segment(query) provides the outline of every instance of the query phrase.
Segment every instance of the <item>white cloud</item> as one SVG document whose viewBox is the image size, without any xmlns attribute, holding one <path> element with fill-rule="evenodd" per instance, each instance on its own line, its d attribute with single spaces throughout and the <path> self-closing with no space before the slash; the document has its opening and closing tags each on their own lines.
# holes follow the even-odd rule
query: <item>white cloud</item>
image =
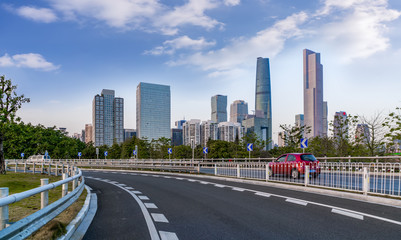
<svg viewBox="0 0 401 240">
<path fill-rule="evenodd" d="M 328 18 L 329 22 L 325 24 L 321 25 L 318 38 L 334 48 L 336 48 L 335 52 L 339 55 L 343 62 L 349 62 L 355 59 L 368 57 L 378 52 L 382 52 L 390 47 L 390 39 L 385 35 L 388 31 L 387 23 L 393 21 L 401 16 L 401 12 L 388 8 L 387 0 L 361 0 L 339 1 L 327 0 L 324 7 L 317 12 L 316 16 Z"/>
<path fill-rule="evenodd" d="M 191 64 L 198 66 L 207 71 L 214 71 L 209 76 L 219 76 L 223 74 L 230 74 L 230 71 L 242 66 L 248 62 L 254 63 L 257 57 L 267 57 L 271 58 L 277 55 L 282 50 L 287 39 L 295 37 L 301 37 L 303 34 L 298 25 L 306 21 L 308 17 L 306 13 L 300 11 L 300 13 L 292 15 L 283 20 L 276 22 L 273 26 L 259 32 L 254 36 L 250 38 L 243 37 L 232 40 L 231 44 L 223 48 L 216 51 L 212 51 L 205 53 L 199 52 L 176 61 L 172 61 L 168 64 L 174 65 Z"/>
<path fill-rule="evenodd" d="M 46 61 L 42 55 L 33 53 L 30 53 L 26 54 L 18 54 L 14 55 L 11 57 L 7 54 L 3 55 L 5 56 L 0 57 L 0 66 L 5 67 L 16 67 L 29 68 L 41 70 L 46 71 L 50 71 L 58 69 L 61 66 L 55 66 L 53 63 Z"/>
<path fill-rule="evenodd" d="M 145 54 L 157 55 L 168 54 L 173 54 L 178 49 L 188 49 L 199 50 L 204 48 L 207 47 L 215 45 L 215 41 L 211 41 L 209 42 L 207 41 L 202 37 L 198 39 L 191 39 L 190 37 L 186 36 L 181 36 L 181 37 L 171 40 L 165 41 L 162 46 L 155 47 L 155 48 L 149 51 L 145 51 Z"/>
<path fill-rule="evenodd" d="M 21 16 L 38 22 L 42 22 L 46 23 L 55 22 L 57 19 L 57 17 L 53 10 L 46 8 L 37 8 L 26 6 L 24 6 L 17 9 L 16 10 L 17 14 Z"/>
<path fill-rule="evenodd" d="M 224 0 L 224 4 L 228 6 L 235 6 L 240 4 L 240 0 Z"/>
</svg>

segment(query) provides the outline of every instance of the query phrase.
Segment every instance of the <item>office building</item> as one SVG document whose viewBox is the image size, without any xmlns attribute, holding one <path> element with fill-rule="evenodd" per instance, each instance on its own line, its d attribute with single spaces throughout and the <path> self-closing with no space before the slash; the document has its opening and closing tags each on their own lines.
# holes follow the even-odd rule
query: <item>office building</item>
<svg viewBox="0 0 401 240">
<path fill-rule="evenodd" d="M 137 136 L 141 139 L 147 138 L 149 141 L 163 137 L 170 139 L 171 135 L 171 103 L 170 86 L 155 84 L 141 82 L 137 87 L 136 94 L 136 118 Z"/>
<path fill-rule="evenodd" d="M 324 135 L 323 118 L 323 113 L 324 109 L 323 104 L 323 66 L 320 62 L 320 53 L 316 53 L 307 49 L 303 49 L 303 70 L 304 92 L 304 124 L 311 127 L 310 132 L 305 135 L 307 138 Z"/>
<path fill-rule="evenodd" d="M 171 131 L 171 145 L 174 146 L 178 146 L 183 145 L 183 129 L 181 128 L 172 128 Z"/>
<path fill-rule="evenodd" d="M 302 114 L 299 114 L 295 115 L 295 126 L 299 128 L 303 126 L 304 126 L 304 115 Z"/>
<path fill-rule="evenodd" d="M 200 128 L 201 120 L 197 119 L 192 119 L 188 121 L 186 121 L 183 125 L 183 143 L 184 145 L 196 147 L 196 146 L 201 144 L 201 130 Z"/>
<path fill-rule="evenodd" d="M 176 128 L 178 129 L 182 129 L 183 124 L 187 121 L 185 120 L 178 120 L 180 121 L 176 121 L 175 124 Z"/>
<path fill-rule="evenodd" d="M 359 143 L 368 144 L 370 141 L 370 135 L 369 126 L 366 124 L 357 124 L 355 135 L 356 142 Z"/>
<path fill-rule="evenodd" d="M 265 150 L 270 150 L 272 146 L 272 144 L 271 133 L 269 136 L 269 124 L 271 127 L 271 121 L 270 123 L 268 119 L 255 117 L 251 117 L 242 121 L 242 124 L 244 128 L 244 134 L 249 134 L 253 132 L 255 133 L 258 138 L 262 141 L 265 141 L 266 145 L 264 149 Z"/>
<path fill-rule="evenodd" d="M 323 117 L 322 121 L 323 127 L 323 131 L 322 136 L 327 136 L 328 134 L 328 108 L 327 101 L 324 101 L 323 104 Z"/>
<path fill-rule="evenodd" d="M 119 143 L 123 142 L 124 138 L 123 126 L 124 124 L 124 103 L 123 98 L 115 97 L 115 91 L 113 90 L 103 89 L 100 95 L 99 94 L 94 97 L 92 104 L 92 128 L 93 126 L 92 135 L 96 146 L 106 145 L 111 146 L 114 142 Z"/>
<path fill-rule="evenodd" d="M 131 139 L 135 136 L 136 136 L 136 130 L 134 129 L 124 129 L 124 141 Z"/>
<path fill-rule="evenodd" d="M 241 100 L 235 100 L 230 106 L 230 122 L 235 122 L 242 123 L 242 120 L 244 120 L 248 114 L 248 105 L 245 101 Z"/>
<path fill-rule="evenodd" d="M 203 121 L 201 124 L 201 142 L 202 146 L 206 146 L 208 141 L 211 140 L 218 140 L 218 124 L 213 121 L 209 120 L 207 121 Z"/>
<path fill-rule="evenodd" d="M 288 145 L 286 143 L 285 140 L 288 134 L 286 131 L 281 131 L 283 132 L 279 132 L 278 135 L 278 147 L 283 147 Z"/>
<path fill-rule="evenodd" d="M 218 124 L 218 135 L 219 140 L 221 140 L 229 142 L 234 142 L 234 141 L 242 139 L 244 133 L 244 129 L 241 125 L 240 123 L 226 122 L 222 122 Z"/>
<path fill-rule="evenodd" d="M 93 129 L 92 124 L 85 124 L 85 143 L 88 143 L 93 142 L 91 143 L 95 142 L 93 140 Z"/>
<path fill-rule="evenodd" d="M 347 116 L 346 112 L 341 111 L 335 113 L 333 124 L 333 134 L 334 138 L 346 138 L 348 135 L 348 127 Z"/>
<path fill-rule="evenodd" d="M 221 95 L 216 95 L 211 98 L 211 120 L 217 123 L 224 122 L 228 121 L 227 120 L 227 96 Z"/>
</svg>

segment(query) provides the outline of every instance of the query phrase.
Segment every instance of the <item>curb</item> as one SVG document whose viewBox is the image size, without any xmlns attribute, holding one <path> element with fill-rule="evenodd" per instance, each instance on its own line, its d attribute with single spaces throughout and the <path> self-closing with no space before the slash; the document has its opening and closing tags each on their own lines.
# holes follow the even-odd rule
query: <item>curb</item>
<svg viewBox="0 0 401 240">
<path fill-rule="evenodd" d="M 82 208 L 74 219 L 70 223 L 66 228 L 67 232 L 66 234 L 58 239 L 59 240 L 74 239 L 79 240 L 83 238 L 89 226 L 90 225 L 97 210 L 97 198 L 96 194 L 92 193 L 89 186 L 85 185 L 86 190 L 87 192 L 87 196 L 84 204 Z"/>
</svg>

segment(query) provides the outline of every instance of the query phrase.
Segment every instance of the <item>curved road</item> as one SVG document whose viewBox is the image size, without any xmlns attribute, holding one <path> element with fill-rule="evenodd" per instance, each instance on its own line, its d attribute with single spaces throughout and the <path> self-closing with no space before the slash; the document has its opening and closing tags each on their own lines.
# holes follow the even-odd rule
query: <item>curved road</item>
<svg viewBox="0 0 401 240">
<path fill-rule="evenodd" d="M 399 239 L 401 231 L 401 209 L 397 208 L 358 201 L 270 187 L 203 178 L 190 175 L 186 176 L 121 172 L 85 171 L 86 182 L 98 196 L 98 210 L 94 219 L 86 234 L 84 239 Z"/>
</svg>

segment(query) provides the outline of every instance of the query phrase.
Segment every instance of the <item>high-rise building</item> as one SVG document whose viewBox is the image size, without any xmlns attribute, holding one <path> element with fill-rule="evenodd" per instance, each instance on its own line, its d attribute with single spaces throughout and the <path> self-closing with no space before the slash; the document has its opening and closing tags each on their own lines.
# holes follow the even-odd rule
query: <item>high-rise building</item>
<svg viewBox="0 0 401 240">
<path fill-rule="evenodd" d="M 305 135 L 307 138 L 324 135 L 323 122 L 323 66 L 320 62 L 320 53 L 316 53 L 307 49 L 303 49 L 303 68 L 304 90 L 304 121 L 305 125 L 311 127 L 310 132 Z"/>
<path fill-rule="evenodd" d="M 300 127 L 304 126 L 304 115 L 302 114 L 299 114 L 295 115 L 295 126 L 299 128 Z"/>
<path fill-rule="evenodd" d="M 183 129 L 181 128 L 172 128 L 171 131 L 171 145 L 174 146 L 178 146 L 183 145 Z"/>
<path fill-rule="evenodd" d="M 136 130 L 134 129 L 124 129 L 124 141 L 125 141 L 134 137 L 135 135 L 136 137 Z"/>
<path fill-rule="evenodd" d="M 196 146 L 201 144 L 201 132 L 200 128 L 201 120 L 197 119 L 192 119 L 188 121 L 186 121 L 183 125 L 183 144 L 185 145 L 192 146 Z"/>
<path fill-rule="evenodd" d="M 246 119 L 242 121 L 242 125 L 244 126 L 244 133 L 247 134 L 251 133 L 255 133 L 257 137 L 261 140 L 266 142 L 266 145 L 265 150 L 270 150 L 272 146 L 272 142 L 271 135 L 268 134 L 269 130 L 269 126 L 271 123 L 268 119 L 255 117 L 251 117 Z"/>
<path fill-rule="evenodd" d="M 230 122 L 235 122 L 242 123 L 242 120 L 244 120 L 248 114 L 248 105 L 245 101 L 241 100 L 235 100 L 230 106 Z"/>
<path fill-rule="evenodd" d="M 257 118 L 260 113 L 262 118 L 267 120 L 267 125 L 263 127 L 263 131 L 266 131 L 266 135 L 257 135 L 262 138 L 266 138 L 266 150 L 270 150 L 272 147 L 272 120 L 271 85 L 269 59 L 267 58 L 258 57 L 257 60 L 256 77 L 255 100 L 255 115 Z"/>
<path fill-rule="evenodd" d="M 221 95 L 216 95 L 211 98 L 211 120 L 217 123 L 224 122 L 228 121 L 227 120 L 227 96 Z"/>
<path fill-rule="evenodd" d="M 95 142 L 93 140 L 93 129 L 92 124 L 85 124 L 85 143 Z"/>
<path fill-rule="evenodd" d="M 323 117 L 322 121 L 323 127 L 323 136 L 327 136 L 328 132 L 328 108 L 327 101 L 324 101 L 323 104 Z"/>
<path fill-rule="evenodd" d="M 140 82 L 137 87 L 136 94 L 136 115 L 137 137 L 142 138 L 140 139 L 147 138 L 148 140 L 157 139 L 164 137 L 170 139 L 171 135 L 171 103 L 170 86 Z"/>
<path fill-rule="evenodd" d="M 103 89 L 100 95 L 96 95 L 93 100 L 92 105 L 92 125 L 93 129 L 92 136 L 96 146 L 106 145 L 111 146 L 114 142 L 119 143 L 123 142 L 124 136 L 123 130 L 124 120 L 124 103 L 123 98 L 116 98 L 114 90 Z"/>
<path fill-rule="evenodd" d="M 222 122 L 218 124 L 218 131 L 219 139 L 225 141 L 229 142 L 233 142 L 237 140 L 236 139 L 240 140 L 243 137 L 244 133 L 244 127 L 242 127 L 240 123 L 226 122 Z"/>
<path fill-rule="evenodd" d="M 176 128 L 178 129 L 182 129 L 183 124 L 187 121 L 185 120 L 178 120 L 180 121 L 176 121 L 175 124 Z"/>
<path fill-rule="evenodd" d="M 366 144 L 370 142 L 370 135 L 369 126 L 366 124 L 357 124 L 356 132 L 355 133 L 355 137 L 358 143 L 362 143 Z"/>
<path fill-rule="evenodd" d="M 278 135 L 278 147 L 283 147 L 287 145 L 285 141 L 285 139 L 288 134 L 286 131 L 281 131 L 283 132 L 279 132 Z"/>
<path fill-rule="evenodd" d="M 202 146 L 206 146 L 208 141 L 211 140 L 217 140 L 218 138 L 218 124 L 210 120 L 206 121 L 203 121 L 201 124 L 201 142 Z"/>
<path fill-rule="evenodd" d="M 345 138 L 348 134 L 348 129 L 347 116 L 346 112 L 341 111 L 335 113 L 333 124 L 333 136 L 336 138 Z"/>
</svg>

